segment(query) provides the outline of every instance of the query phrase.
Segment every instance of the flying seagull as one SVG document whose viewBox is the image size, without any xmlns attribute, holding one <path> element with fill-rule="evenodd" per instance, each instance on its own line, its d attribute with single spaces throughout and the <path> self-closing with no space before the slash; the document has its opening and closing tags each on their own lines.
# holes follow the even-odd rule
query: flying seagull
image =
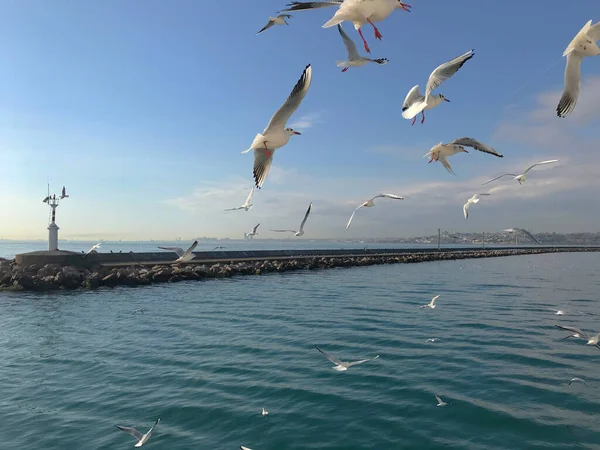
<svg viewBox="0 0 600 450">
<path fill-rule="evenodd" d="M 263 415 L 261 416 L 267 416 L 269 414 L 268 410 L 267 412 L 263 406 L 261 414 Z"/>
<path fill-rule="evenodd" d="M 479 202 L 480 201 L 479 196 L 484 195 L 484 196 L 488 196 L 491 194 L 485 193 L 481 194 L 476 194 L 471 197 L 463 206 L 463 211 L 465 219 L 468 219 L 468 211 L 470 206 Z"/>
<path fill-rule="evenodd" d="M 272 229 L 269 231 L 278 232 L 290 232 L 294 233 L 294 236 L 298 237 L 304 235 L 304 226 L 311 211 L 312 203 L 313 202 L 311 202 L 300 225 L 300 226 L 299 230 L 288 230 Z"/>
<path fill-rule="evenodd" d="M 60 199 L 68 198 L 70 196 L 66 193 L 66 189 L 65 186 L 63 186 L 61 194 Z"/>
<path fill-rule="evenodd" d="M 147 433 L 143 434 L 135 428 L 126 427 L 117 425 L 116 427 L 125 432 L 135 437 L 138 441 L 133 447 L 140 447 L 149 440 L 152 432 L 156 425 L 161 421 L 159 417 L 154 424 Z"/>
<path fill-rule="evenodd" d="M 260 223 L 258 223 L 253 229 L 253 231 L 249 233 L 244 233 L 244 237 L 247 239 L 253 239 L 253 237 L 257 235 L 257 230 L 260 225 Z"/>
<path fill-rule="evenodd" d="M 556 312 L 555 313 L 554 315 L 564 315 L 566 312 L 563 310 L 558 310 L 551 308 L 549 309 Z"/>
<path fill-rule="evenodd" d="M 268 22 L 257 34 L 258 35 L 275 25 L 289 25 L 289 23 L 285 20 L 286 18 L 291 19 L 293 15 L 287 14 L 279 14 L 278 16 L 274 17 L 269 17 L 269 21 Z"/>
<path fill-rule="evenodd" d="M 510 229 L 505 229 L 504 232 L 512 233 L 514 232 L 518 232 L 523 234 L 531 239 L 537 243 L 537 244 L 541 245 L 543 244 L 530 233 L 527 230 L 519 228 L 508 228 Z"/>
<path fill-rule="evenodd" d="M 435 302 L 440 296 L 441 295 L 436 295 L 438 296 L 433 297 L 431 301 L 427 304 L 420 307 L 421 309 L 424 308 L 428 307 L 432 309 L 433 309 L 436 307 Z"/>
<path fill-rule="evenodd" d="M 571 379 L 568 384 L 571 385 L 573 382 L 578 381 L 583 382 L 587 387 L 587 382 L 584 380 L 580 378 L 576 377 L 575 377 Z"/>
<path fill-rule="evenodd" d="M 374 23 L 385 20 L 391 13 L 397 9 L 402 9 L 410 13 L 411 6 L 398 0 L 331 0 L 327 1 L 311 1 L 307 2 L 293 1 L 281 12 L 290 12 L 308 10 L 336 6 L 338 9 L 332 18 L 321 27 L 328 28 L 338 25 L 345 21 L 351 21 L 358 32 L 363 42 L 365 50 L 370 54 L 370 49 L 361 31 L 361 27 L 367 23 L 373 25 L 375 38 L 381 40 L 382 36 Z"/>
<path fill-rule="evenodd" d="M 354 209 L 354 210 L 347 224 L 346 229 L 350 228 L 349 227 L 357 210 L 363 207 L 375 207 L 374 200 L 378 198 L 387 198 L 399 200 L 403 200 L 404 198 L 400 196 L 393 194 L 386 193 L 382 193 L 377 195 L 366 201 Z"/>
<path fill-rule="evenodd" d="M 337 366 L 331 367 L 337 371 L 346 371 L 349 367 L 360 364 L 377 359 L 379 355 L 374 356 L 376 357 L 352 362 L 344 362 L 340 360 L 334 356 L 330 355 L 321 349 L 316 345 L 315 346 L 318 351 L 322 353 L 326 358 Z"/>
<path fill-rule="evenodd" d="M 452 174 L 454 173 L 450 164 L 447 159 L 447 158 L 460 152 L 469 153 L 464 147 L 469 147 L 482 152 L 502 158 L 504 156 L 491 147 L 475 139 L 467 137 L 462 137 L 454 140 L 447 144 L 439 143 L 430 149 L 423 157 L 430 157 L 429 163 L 436 161 L 440 161 L 445 168 Z"/>
<path fill-rule="evenodd" d="M 184 251 L 182 248 L 178 247 L 159 246 L 158 248 L 175 252 L 179 258 L 172 263 L 186 262 L 191 260 L 195 258 L 195 255 L 192 253 L 198 244 L 196 239 L 188 249 Z"/>
<path fill-rule="evenodd" d="M 594 345 L 600 349 L 599 341 L 600 339 L 600 333 L 594 336 L 590 336 L 585 333 L 579 329 L 574 327 L 557 325 L 555 323 L 555 326 L 561 329 L 572 332 L 573 334 L 567 337 L 578 337 L 582 338 L 586 340 L 588 345 Z"/>
<path fill-rule="evenodd" d="M 570 43 L 562 55 L 567 57 L 567 61 L 564 76 L 564 91 L 560 99 L 556 110 L 558 116 L 564 118 L 574 110 L 578 99 L 581 81 L 581 64 L 584 57 L 588 57 L 600 55 L 600 49 L 596 42 L 600 39 L 600 22 L 592 25 L 592 20 L 589 20 Z"/>
<path fill-rule="evenodd" d="M 247 211 L 251 209 L 253 205 L 250 203 L 254 191 L 254 187 L 253 186 L 245 202 L 242 206 L 234 208 L 226 209 L 223 211 L 243 210 Z"/>
<path fill-rule="evenodd" d="M 93 251 L 99 248 L 100 248 L 101 244 L 102 243 L 98 243 L 94 245 L 87 251 L 86 255 L 91 253 Z"/>
<path fill-rule="evenodd" d="M 253 450 L 249 448 L 244 446 L 240 446 L 240 450 Z"/>
<path fill-rule="evenodd" d="M 49 201 L 51 197 L 49 196 L 48 196 L 42 201 L 45 203 L 49 203 Z"/>
<path fill-rule="evenodd" d="M 275 150 L 286 145 L 292 135 L 300 135 L 301 133 L 296 131 L 291 128 L 284 128 L 287 122 L 300 105 L 306 94 L 310 86 L 312 78 L 312 69 L 310 63 L 305 69 L 286 101 L 271 118 L 267 126 L 262 133 L 258 133 L 254 139 L 250 148 L 240 153 L 246 153 L 254 149 L 254 165 L 253 172 L 256 188 L 261 188 L 268 174 L 272 163 Z"/>
<path fill-rule="evenodd" d="M 505 176 L 512 176 L 517 181 L 521 184 L 526 181 L 526 174 L 533 168 L 537 166 L 542 165 L 558 162 L 560 160 L 547 160 L 534 164 L 526 169 L 522 174 L 517 174 L 507 173 L 493 178 L 489 180 L 482 184 L 483 185 L 487 184 Z"/>
<path fill-rule="evenodd" d="M 420 93 L 419 85 L 416 85 L 410 90 L 405 99 L 402 108 L 402 116 L 408 120 L 413 119 L 412 125 L 415 125 L 416 117 L 420 112 L 422 116 L 421 124 L 425 122 L 424 110 L 431 109 L 439 105 L 444 101 L 449 102 L 443 94 L 432 95 L 431 92 L 451 77 L 470 59 L 474 56 L 474 49 L 456 58 L 437 67 L 430 75 L 426 85 L 425 96 Z"/>
<path fill-rule="evenodd" d="M 341 25 L 339 23 L 337 27 L 346 47 L 348 55 L 348 59 L 345 61 L 336 61 L 337 67 L 343 67 L 342 72 L 346 72 L 351 67 L 359 67 L 371 62 L 381 65 L 387 64 L 389 59 L 385 58 L 371 59 L 369 58 L 360 56 L 360 55 L 355 44 L 344 31 Z"/>
<path fill-rule="evenodd" d="M 438 403 L 436 406 L 440 407 L 441 406 L 445 406 L 448 404 L 442 400 L 439 396 L 435 395 L 436 399 Z"/>
</svg>

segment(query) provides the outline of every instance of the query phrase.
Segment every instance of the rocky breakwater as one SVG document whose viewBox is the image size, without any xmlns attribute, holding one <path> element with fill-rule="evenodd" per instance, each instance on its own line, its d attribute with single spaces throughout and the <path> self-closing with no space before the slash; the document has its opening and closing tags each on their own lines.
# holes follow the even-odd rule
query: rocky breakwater
<svg viewBox="0 0 600 450">
<path fill-rule="evenodd" d="M 17 265 L 14 260 L 0 260 L 0 291 L 43 291 L 79 289 L 95 289 L 100 287 L 131 286 L 139 286 L 157 283 L 223 278 L 239 275 L 256 275 L 301 270 L 310 270 L 340 267 L 355 267 L 381 264 L 414 263 L 432 261 L 495 257 L 572 251 L 600 251 L 598 248 L 583 249 L 563 248 L 531 248 L 529 249 L 512 249 L 461 251 L 438 251 L 414 253 L 380 254 L 335 256 L 323 256 L 253 260 L 225 263 L 221 262 L 209 263 L 194 262 L 182 265 L 163 264 L 159 265 L 130 265 L 119 267 L 106 267 L 100 265 L 90 269 L 54 264 L 47 264 L 42 267 Z"/>
</svg>

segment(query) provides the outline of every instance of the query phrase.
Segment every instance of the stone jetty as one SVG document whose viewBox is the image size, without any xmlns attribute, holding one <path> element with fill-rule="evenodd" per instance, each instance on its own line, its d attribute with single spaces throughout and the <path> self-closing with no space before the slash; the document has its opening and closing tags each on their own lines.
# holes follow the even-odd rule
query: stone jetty
<svg viewBox="0 0 600 450">
<path fill-rule="evenodd" d="M 96 263 L 89 267 L 74 266 L 55 263 L 23 265 L 14 260 L 0 259 L 0 291 L 42 291 L 84 289 L 96 289 L 102 287 L 129 286 L 133 287 L 158 283 L 201 280 L 246 275 L 258 275 L 303 270 L 313 270 L 346 267 L 356 267 L 381 264 L 416 263 L 436 261 L 538 254 L 547 253 L 600 251 L 599 247 L 551 247 L 539 247 L 535 248 L 517 248 L 474 250 L 389 250 L 370 250 L 364 254 L 359 250 L 327 255 L 327 251 L 320 251 L 321 255 L 277 256 L 266 258 L 196 259 L 184 264 L 160 263 L 134 261 L 130 262 Z"/>
</svg>

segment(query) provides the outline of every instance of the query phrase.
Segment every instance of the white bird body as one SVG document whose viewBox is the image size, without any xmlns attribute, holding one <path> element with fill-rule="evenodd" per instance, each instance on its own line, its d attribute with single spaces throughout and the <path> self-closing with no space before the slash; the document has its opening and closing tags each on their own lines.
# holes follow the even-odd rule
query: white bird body
<svg viewBox="0 0 600 450">
<path fill-rule="evenodd" d="M 279 229 L 272 229 L 269 231 L 278 232 L 290 232 L 294 233 L 294 236 L 298 237 L 304 235 L 304 226 L 311 211 L 312 206 L 312 202 L 311 202 L 300 225 L 300 226 L 299 230 Z"/>
<path fill-rule="evenodd" d="M 267 416 L 269 414 L 268 410 L 267 412 L 263 406 L 261 414 L 263 415 L 261 416 Z"/>
<path fill-rule="evenodd" d="M 289 8 L 281 12 L 289 12 L 314 9 L 333 6 L 338 6 L 338 9 L 331 19 L 321 26 L 327 28 L 335 26 L 345 21 L 353 22 L 354 27 L 362 38 L 365 50 L 370 54 L 370 49 L 362 33 L 361 28 L 364 24 L 369 23 L 373 26 L 376 39 L 381 39 L 382 35 L 373 23 L 385 20 L 393 12 L 397 9 L 402 9 L 409 12 L 410 5 L 405 4 L 398 0 L 333 0 L 329 1 L 306 2 L 292 1 Z"/>
<path fill-rule="evenodd" d="M 565 311 L 561 310 L 552 309 L 550 310 L 555 311 L 555 315 L 564 315 L 565 313 Z"/>
<path fill-rule="evenodd" d="M 125 427 L 117 425 L 117 428 L 135 437 L 139 441 L 133 447 L 140 447 L 150 439 L 152 432 L 156 425 L 160 422 L 160 418 L 158 418 L 153 426 L 149 430 L 147 433 L 143 434 L 136 429 L 135 428 Z"/>
<path fill-rule="evenodd" d="M 93 245 L 88 251 L 86 254 L 86 255 L 91 253 L 93 251 L 101 247 L 101 243 L 96 243 L 98 244 Z"/>
<path fill-rule="evenodd" d="M 563 54 L 567 59 L 564 75 L 564 90 L 557 107 L 557 115 L 564 118 L 574 110 L 578 99 L 581 81 L 581 64 L 584 57 L 590 57 L 600 55 L 600 47 L 596 44 L 600 39 L 600 22 L 592 25 L 592 20 L 589 20 L 568 45 Z"/>
<path fill-rule="evenodd" d="M 259 223 L 253 228 L 252 232 L 248 233 L 245 233 L 244 235 L 246 239 L 251 239 L 258 234 L 257 230 L 260 225 L 260 223 Z"/>
<path fill-rule="evenodd" d="M 436 305 L 435 306 L 435 302 L 440 296 L 441 295 L 436 295 L 438 296 L 433 297 L 429 304 L 425 304 L 427 305 L 423 305 L 419 308 L 424 308 L 428 307 L 432 309 L 435 309 Z"/>
<path fill-rule="evenodd" d="M 347 71 L 349 67 L 359 67 L 371 62 L 373 62 L 380 65 L 387 64 L 388 59 L 386 58 L 373 59 L 361 56 L 358 52 L 357 47 L 344 31 L 341 25 L 339 23 L 337 27 L 340 34 L 346 47 L 348 55 L 348 59 L 344 61 L 336 61 L 337 67 L 343 67 L 342 73 L 343 72 Z"/>
<path fill-rule="evenodd" d="M 487 184 L 505 176 L 512 176 L 514 180 L 516 180 L 519 184 L 523 184 L 527 178 L 527 173 L 533 168 L 540 165 L 544 165 L 552 163 L 559 162 L 559 160 L 549 160 L 540 162 L 532 165 L 525 170 L 522 174 L 518 174 L 508 173 L 500 175 L 489 180 L 482 184 L 483 185 Z"/>
<path fill-rule="evenodd" d="M 195 258 L 195 254 L 194 256 L 193 251 L 199 243 L 196 239 L 189 248 L 181 255 L 178 254 L 179 258 L 174 261 L 174 263 L 187 262 Z"/>
<path fill-rule="evenodd" d="M 439 396 L 435 395 L 436 399 L 438 403 L 436 406 L 440 407 L 441 406 L 445 406 L 448 404 L 442 400 Z"/>
<path fill-rule="evenodd" d="M 362 204 L 355 208 L 347 224 L 346 229 L 350 228 L 349 227 L 357 210 L 363 207 L 374 207 L 375 205 L 374 200 L 378 198 L 388 198 L 398 200 L 404 200 L 404 198 L 400 196 L 393 194 L 385 193 L 381 193 L 383 194 L 379 194 L 364 202 Z"/>
<path fill-rule="evenodd" d="M 340 360 L 336 357 L 327 353 L 315 345 L 318 351 L 326 357 L 330 361 L 336 365 L 331 368 L 337 371 L 347 371 L 349 367 L 360 364 L 377 359 L 380 356 L 378 355 L 372 358 L 362 360 L 350 362 L 344 362 Z"/>
<path fill-rule="evenodd" d="M 460 152 L 469 153 L 463 146 L 448 144 L 444 144 L 440 142 L 430 149 L 424 156 L 425 157 L 430 156 L 429 164 L 433 161 L 440 161 L 449 173 L 454 174 L 452 167 L 448 161 L 448 157 L 456 154 Z"/>
<path fill-rule="evenodd" d="M 487 196 L 491 194 L 483 193 L 485 194 L 475 194 L 465 203 L 463 207 L 463 211 L 465 219 L 468 219 L 468 210 L 471 205 L 474 204 L 478 203 L 480 200 L 479 195 L 483 195 Z"/>
<path fill-rule="evenodd" d="M 586 345 L 593 345 L 600 349 L 599 340 L 600 342 L 600 333 L 594 336 L 590 336 L 585 333 L 581 330 L 577 328 L 568 326 L 556 325 L 555 326 L 561 329 L 569 331 L 575 333 L 566 338 L 570 337 L 581 338 L 587 340 Z"/>
<path fill-rule="evenodd" d="M 432 95 L 432 91 L 438 87 L 445 81 L 452 77 L 466 62 L 474 56 L 474 49 L 437 67 L 430 75 L 426 85 L 425 96 L 422 95 L 419 90 L 419 85 L 414 86 L 407 95 L 402 106 L 402 117 L 408 120 L 413 119 L 412 124 L 413 126 L 417 116 L 420 112 L 422 116 L 421 124 L 425 122 L 424 110 L 433 108 L 442 103 L 442 101 L 450 102 L 443 94 Z"/>
<path fill-rule="evenodd" d="M 252 205 L 251 201 L 254 190 L 253 186 L 245 202 L 242 206 L 234 208 L 225 209 L 224 211 L 243 210 L 247 211 L 251 209 L 253 205 Z"/>
<path fill-rule="evenodd" d="M 269 21 L 268 22 L 257 34 L 261 34 L 261 33 L 275 25 L 289 25 L 289 23 L 284 19 L 288 18 L 292 18 L 292 16 L 288 14 L 281 14 L 275 17 L 269 17 Z"/>
<path fill-rule="evenodd" d="M 254 150 L 254 165 L 253 172 L 256 188 L 261 188 L 267 176 L 271 166 L 275 150 L 286 145 L 292 135 L 299 135 L 302 134 L 290 128 L 285 128 L 286 123 L 300 105 L 310 86 L 312 78 L 312 69 L 310 63 L 304 70 L 300 78 L 285 102 L 276 112 L 271 118 L 267 126 L 262 133 L 258 133 L 254 139 L 249 149 L 241 152 L 244 153 Z"/>
</svg>

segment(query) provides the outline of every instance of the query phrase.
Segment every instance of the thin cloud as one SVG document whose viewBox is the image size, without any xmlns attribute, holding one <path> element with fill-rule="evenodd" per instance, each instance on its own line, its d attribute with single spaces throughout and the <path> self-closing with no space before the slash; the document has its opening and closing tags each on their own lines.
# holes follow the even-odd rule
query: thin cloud
<svg viewBox="0 0 600 450">
<path fill-rule="evenodd" d="M 309 129 L 314 125 L 321 122 L 322 113 L 318 112 L 316 113 L 312 113 L 301 116 L 289 125 L 290 128 L 300 131 Z"/>
</svg>

